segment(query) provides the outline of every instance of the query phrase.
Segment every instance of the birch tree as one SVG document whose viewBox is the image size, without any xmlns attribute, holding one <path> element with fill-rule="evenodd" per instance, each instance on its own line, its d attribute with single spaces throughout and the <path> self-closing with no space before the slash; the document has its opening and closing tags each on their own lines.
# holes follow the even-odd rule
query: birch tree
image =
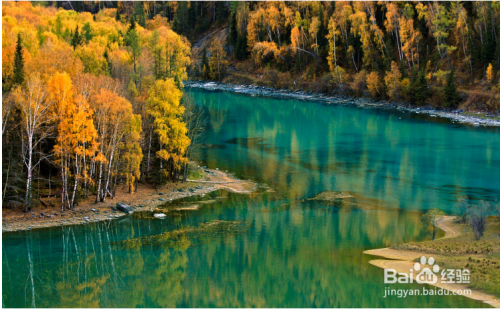
<svg viewBox="0 0 500 309">
<path fill-rule="evenodd" d="M 210 73 L 211 78 L 216 79 L 220 81 L 224 76 L 228 65 L 228 61 L 226 59 L 226 54 L 223 48 L 223 45 L 219 38 L 216 38 L 212 43 L 210 49 L 210 53 L 211 53 L 209 61 Z"/>
<path fill-rule="evenodd" d="M 48 156 L 36 152 L 37 147 L 51 134 L 51 125 L 54 115 L 52 108 L 53 101 L 49 99 L 46 87 L 38 75 L 30 75 L 26 81 L 25 86 L 16 88 L 14 92 L 14 100 L 21 113 L 22 158 L 27 170 L 26 181 L 25 204 L 25 211 L 28 212 L 32 204 L 32 192 L 33 170 Z"/>
</svg>

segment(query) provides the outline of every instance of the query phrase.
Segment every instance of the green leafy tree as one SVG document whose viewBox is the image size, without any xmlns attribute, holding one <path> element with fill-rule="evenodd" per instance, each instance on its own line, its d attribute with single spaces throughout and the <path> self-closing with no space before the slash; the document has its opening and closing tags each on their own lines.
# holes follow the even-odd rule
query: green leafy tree
<svg viewBox="0 0 500 309">
<path fill-rule="evenodd" d="M 87 22 L 87 24 L 86 22 L 82 28 L 82 35 L 86 42 L 87 44 L 93 37 L 91 26 L 89 22 Z"/>
<path fill-rule="evenodd" d="M 137 30 L 133 29 L 127 34 L 126 38 L 126 42 L 130 49 L 132 56 L 133 64 L 134 76 L 134 80 L 137 88 L 139 88 L 139 81 L 137 78 L 137 61 L 140 56 L 142 52 L 142 48 L 139 36 L 136 31 Z"/>
<path fill-rule="evenodd" d="M 160 39 L 159 31 L 155 29 L 152 34 L 151 36 L 150 43 L 149 41 L 150 48 L 153 54 L 154 64 L 154 72 L 156 79 L 157 79 L 161 78 L 162 74 L 161 66 L 162 60 L 162 47 L 159 43 Z"/>
<path fill-rule="evenodd" d="M 145 15 L 144 11 L 143 4 L 142 2 L 135 2 L 136 6 L 136 15 L 138 22 L 140 26 L 144 27 L 146 26 L 145 21 Z"/>
</svg>

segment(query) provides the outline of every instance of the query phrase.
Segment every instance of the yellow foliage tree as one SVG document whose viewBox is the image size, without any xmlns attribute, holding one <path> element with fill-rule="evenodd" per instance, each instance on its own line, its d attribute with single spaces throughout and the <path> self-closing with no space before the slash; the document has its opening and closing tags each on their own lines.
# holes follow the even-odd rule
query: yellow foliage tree
<svg viewBox="0 0 500 309">
<path fill-rule="evenodd" d="M 143 156 L 142 149 L 140 146 L 142 126 L 141 116 L 139 115 L 131 114 L 125 125 L 125 136 L 122 148 L 123 153 L 121 157 L 124 163 L 124 172 L 126 179 L 126 183 L 129 188 L 129 192 L 132 193 L 136 187 L 134 184 L 140 177 L 140 166 Z"/>
<path fill-rule="evenodd" d="M 330 71 L 333 71 L 337 65 L 337 41 L 340 37 L 341 32 L 337 25 L 337 23 L 334 17 L 332 16 L 329 21 L 328 26 L 329 33 L 328 33 L 327 37 L 329 44 L 329 51 L 328 56 L 327 58 L 330 69 Z"/>
<path fill-rule="evenodd" d="M 173 79 L 168 79 L 164 80 L 157 80 L 149 92 L 149 97 L 147 101 L 148 114 L 154 118 L 154 130 L 158 137 L 160 146 L 160 150 L 156 153 L 161 162 L 160 168 L 169 179 L 176 180 L 183 165 L 188 163 L 188 159 L 185 157 L 185 153 L 190 143 L 187 133 L 186 124 L 181 120 L 185 109 L 181 104 L 182 92 L 177 88 Z M 165 160 L 166 167 L 163 166 Z"/>
<path fill-rule="evenodd" d="M 222 41 L 217 37 L 214 41 L 213 39 L 210 49 L 210 57 L 209 62 L 210 72 L 210 76 L 212 79 L 216 79 L 220 81 L 224 76 L 228 65 L 228 61 L 226 59 L 226 54 L 224 50 Z"/>
<path fill-rule="evenodd" d="M 367 87 L 371 95 L 375 97 L 376 96 L 381 94 L 382 82 L 380 77 L 378 73 L 376 72 L 372 72 L 368 74 L 367 73 L 366 79 Z"/>
<path fill-rule="evenodd" d="M 486 73 L 486 78 L 489 84 L 491 85 L 493 81 L 494 77 L 494 73 L 492 64 L 490 63 L 487 68 Z"/>
<path fill-rule="evenodd" d="M 387 93 L 390 98 L 394 100 L 399 98 L 399 97 L 401 90 L 401 79 L 402 75 L 396 62 L 392 61 L 391 64 L 391 71 L 388 71 L 385 77 L 385 82 L 387 89 Z"/>
<path fill-rule="evenodd" d="M 126 125 L 128 121 L 133 113 L 132 106 L 130 102 L 116 93 L 106 89 L 100 89 L 100 91 L 94 94 L 91 99 L 95 122 L 99 138 L 100 153 L 95 157 L 97 168 L 96 166 L 97 189 L 96 202 L 101 201 L 105 201 L 106 195 L 114 196 L 111 192 L 110 184 L 112 177 L 116 180 L 120 146 L 126 135 Z"/>
<path fill-rule="evenodd" d="M 62 210 L 74 207 L 77 192 L 82 179 L 86 190 L 89 180 L 89 174 L 90 164 L 92 160 L 96 155 L 98 150 L 97 133 L 93 120 L 93 113 L 88 102 L 83 95 L 74 95 L 71 79 L 67 73 L 57 73 L 48 81 L 48 87 L 51 99 L 56 103 L 58 120 L 58 136 L 53 150 L 55 157 L 55 163 L 61 168 L 62 186 Z M 69 182 L 72 177 L 73 179 L 72 189 Z"/>
</svg>

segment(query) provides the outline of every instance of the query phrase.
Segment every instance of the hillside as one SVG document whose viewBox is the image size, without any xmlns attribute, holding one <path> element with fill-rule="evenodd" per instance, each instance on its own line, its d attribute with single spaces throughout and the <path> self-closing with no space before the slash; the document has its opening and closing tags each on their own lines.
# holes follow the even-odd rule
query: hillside
<svg viewBox="0 0 500 309">
<path fill-rule="evenodd" d="M 193 47 L 193 62 L 190 68 L 190 79 L 223 81 L 229 83 L 251 84 L 293 90 L 300 90 L 370 97 L 400 102 L 408 102 L 416 106 L 429 106 L 440 109 L 459 109 L 471 111 L 485 111 L 492 115 L 498 113 L 500 105 L 497 73 L 500 63 L 497 37 L 499 9 L 495 3 L 472 2 L 463 4 L 446 2 L 424 3 L 400 3 L 346 2 L 336 3 L 314 2 L 285 3 L 277 2 L 239 2 L 226 5 L 227 13 L 217 15 L 217 21 L 206 31 L 190 37 Z M 223 61 L 210 65 L 211 45 L 221 45 L 224 50 Z M 223 74 L 211 74 L 217 65 L 217 72 L 223 67 Z M 484 19 L 479 18 L 484 12 L 489 12 Z"/>
</svg>

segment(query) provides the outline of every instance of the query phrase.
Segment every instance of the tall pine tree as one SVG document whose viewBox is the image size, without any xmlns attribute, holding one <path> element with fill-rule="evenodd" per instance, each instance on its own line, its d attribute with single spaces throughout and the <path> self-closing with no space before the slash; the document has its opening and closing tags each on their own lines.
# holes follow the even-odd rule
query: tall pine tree
<svg viewBox="0 0 500 309">
<path fill-rule="evenodd" d="M 110 62 L 109 57 L 107 49 L 106 49 L 103 55 L 106 61 L 106 65 L 105 69 L 107 73 L 107 75 L 112 76 L 112 69 L 113 67 L 111 61 Z"/>
<path fill-rule="evenodd" d="M 410 97 L 411 103 L 419 105 L 424 105 L 431 96 L 424 70 L 417 72 L 415 68 L 412 73 L 412 76 L 410 84 Z"/>
<path fill-rule="evenodd" d="M 79 27 L 77 24 L 75 31 L 72 36 L 71 43 L 71 45 L 74 49 L 81 44 L 82 38 L 79 33 Z"/>
<path fill-rule="evenodd" d="M 452 70 L 448 76 L 447 83 L 444 89 L 444 99 L 443 106 L 446 107 L 455 107 L 459 104 L 460 98 L 457 92 L 456 88 L 454 74 L 455 76 L 454 70 Z"/>
<path fill-rule="evenodd" d="M 24 62 L 22 46 L 21 37 L 19 33 L 18 36 L 16 46 L 14 62 L 13 75 L 13 85 L 18 84 L 22 84 L 24 81 Z"/>
<path fill-rule="evenodd" d="M 116 10 L 115 20 L 118 21 L 122 22 L 121 21 L 121 17 L 118 7 Z"/>
<path fill-rule="evenodd" d="M 130 21 L 129 29 L 128 27 L 127 34 L 131 32 L 130 31 L 134 30 L 136 27 L 134 16 L 132 15 L 130 18 L 129 23 Z"/>
</svg>

